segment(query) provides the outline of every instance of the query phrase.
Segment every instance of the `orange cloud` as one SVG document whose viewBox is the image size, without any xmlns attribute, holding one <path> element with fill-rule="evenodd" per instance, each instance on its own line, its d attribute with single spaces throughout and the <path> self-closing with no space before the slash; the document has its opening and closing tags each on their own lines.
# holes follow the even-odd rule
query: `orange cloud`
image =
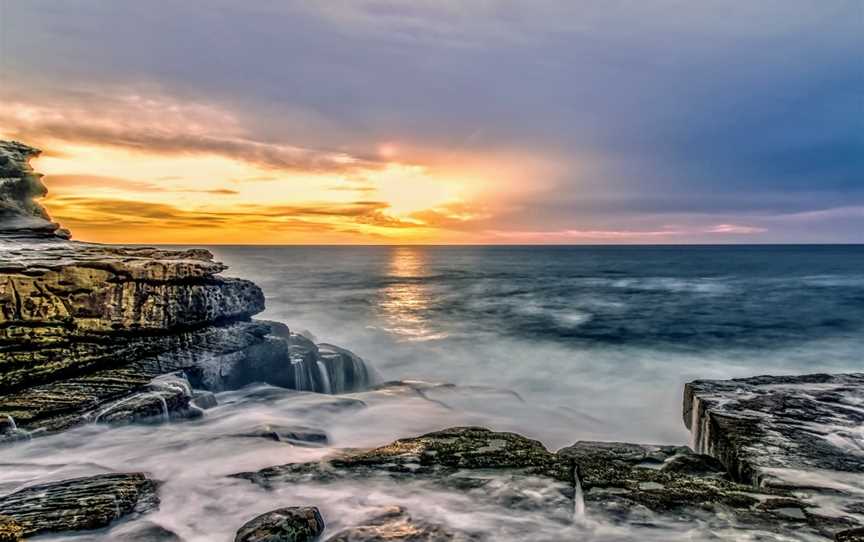
<svg viewBox="0 0 864 542">
<path fill-rule="evenodd" d="M 213 105 L 175 101 L 154 91 L 150 96 L 126 92 L 108 95 L 71 92 L 58 98 L 0 91 L 0 137 L 21 139 L 46 150 L 33 166 L 45 174 L 50 196 L 44 202 L 53 216 L 82 240 L 110 242 L 244 243 L 415 243 L 465 241 L 476 238 L 497 211 L 506 208 L 508 199 L 538 188 L 543 182 L 518 183 L 536 165 L 515 153 L 485 157 L 465 151 L 442 152 L 401 142 L 372 143 L 368 155 L 258 139 L 232 112 Z"/>
</svg>

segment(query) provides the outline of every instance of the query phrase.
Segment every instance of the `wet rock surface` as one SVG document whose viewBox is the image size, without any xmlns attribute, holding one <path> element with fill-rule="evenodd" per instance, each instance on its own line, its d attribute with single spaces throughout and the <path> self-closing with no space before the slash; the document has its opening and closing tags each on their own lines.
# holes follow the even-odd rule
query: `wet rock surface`
<svg viewBox="0 0 864 542">
<path fill-rule="evenodd" d="M 815 374 L 799 376 L 764 376 L 724 381 L 696 381 L 686 385 L 684 400 L 684 422 L 691 430 L 694 448 L 719 460 L 728 470 L 733 479 L 752 486 L 792 491 L 815 503 L 807 512 L 830 517 L 835 523 L 864 524 L 864 510 L 859 504 L 864 501 L 864 411 L 864 374 L 829 375 Z"/>
<path fill-rule="evenodd" d="M 260 424 L 249 431 L 235 435 L 239 437 L 260 438 L 297 445 L 318 446 L 322 446 L 328 444 L 328 438 L 327 433 L 320 429 L 305 426 L 293 425 L 267 424 Z"/>
<path fill-rule="evenodd" d="M 550 452 L 539 442 L 514 433 L 497 432 L 477 427 L 455 427 L 412 438 L 401 439 L 384 446 L 368 450 L 350 450 L 331 457 L 320 463 L 290 464 L 268 468 L 257 472 L 237 475 L 258 483 L 267 484 L 277 480 L 290 478 L 296 474 L 320 472 L 323 476 L 338 476 L 339 469 L 354 474 L 362 473 L 367 474 L 379 473 L 417 476 L 447 474 L 463 469 L 472 470 L 505 470 L 543 477 L 567 483 L 573 482 L 572 463 Z"/>
<path fill-rule="evenodd" d="M 156 377 L 141 391 L 109 404 L 101 408 L 92 414 L 93 422 L 102 423 L 164 422 L 173 420 L 186 419 L 200 417 L 202 413 L 201 409 L 195 408 L 191 403 L 193 396 L 191 385 L 183 373 L 176 373 Z"/>
<path fill-rule="evenodd" d="M 403 507 L 394 505 L 383 509 L 361 524 L 341 531 L 328 538 L 327 542 L 380 542 L 393 541 L 416 542 L 465 542 L 483 539 L 480 535 L 458 532 L 441 525 L 421 520 L 414 519 Z"/>
<path fill-rule="evenodd" d="M 154 523 L 147 521 L 136 521 L 130 524 L 122 525 L 110 530 L 110 537 L 112 541 L 121 542 L 182 542 L 182 538 L 172 531 Z"/>
<path fill-rule="evenodd" d="M 687 447 L 644 445 L 608 442 L 577 442 L 572 446 L 559 450 L 558 454 L 576 463 L 587 516 L 605 517 L 617 522 L 659 527 L 674 524 L 699 523 L 711 529 L 734 529 L 740 532 L 742 538 L 747 536 L 775 540 L 765 533 L 774 533 L 793 538 L 803 533 L 813 538 L 830 538 L 837 529 L 848 527 L 848 523 L 824 517 L 810 511 L 812 503 L 782 489 L 759 488 L 731 481 L 729 475 L 716 459 L 694 453 Z"/>
<path fill-rule="evenodd" d="M 289 507 L 272 511 L 256 517 L 245 524 L 238 531 L 235 538 L 235 542 L 304 542 L 316 540 L 324 529 L 324 522 L 318 509 L 313 507 Z"/>
<path fill-rule="evenodd" d="M 31 486 L 0 498 L 0 515 L 10 518 L 21 527 L 24 537 L 46 532 L 87 530 L 101 528 L 120 518 L 142 514 L 158 508 L 157 483 L 140 473 L 106 474 Z"/>
<path fill-rule="evenodd" d="M 40 151 L 17 143 L 0 141 L 0 420 L 12 417 L 18 429 L 0 429 L 0 443 L 8 443 L 95 420 L 110 422 L 158 418 L 158 411 L 198 413 L 204 408 L 190 409 L 187 398 L 168 389 L 154 390 L 150 380 L 164 374 L 183 370 L 194 388 L 215 391 L 235 389 L 258 381 L 293 389 L 332 393 L 362 389 L 375 378 L 362 359 L 348 351 L 327 345 L 318 346 L 278 323 L 249 320 L 265 308 L 262 290 L 249 281 L 219 276 L 227 268 L 203 249 L 175 250 L 100 245 L 70 241 L 34 199 L 45 195 L 46 189 L 27 161 Z"/>
<path fill-rule="evenodd" d="M 470 494 L 479 498 L 526 510 L 541 508 L 560 515 L 560 519 L 569 521 L 572 510 L 574 480 L 572 461 L 547 451 L 541 443 L 513 433 L 498 432 L 476 427 L 456 427 L 412 438 L 400 439 L 382 447 L 366 450 L 345 450 L 320 462 L 290 464 L 234 475 L 270 489 L 280 484 L 309 483 L 334 483 L 348 478 L 367 477 L 403 482 L 427 483 Z"/>
<path fill-rule="evenodd" d="M 838 533 L 835 538 L 836 542 L 864 542 L 864 528 L 856 528 L 842 531 Z"/>
</svg>

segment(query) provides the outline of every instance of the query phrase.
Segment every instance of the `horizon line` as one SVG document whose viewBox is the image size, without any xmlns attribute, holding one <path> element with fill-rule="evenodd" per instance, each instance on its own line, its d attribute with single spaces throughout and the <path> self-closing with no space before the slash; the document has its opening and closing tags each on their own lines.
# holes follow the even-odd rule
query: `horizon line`
<svg viewBox="0 0 864 542">
<path fill-rule="evenodd" d="M 153 245 L 170 247 L 201 246 L 252 247 L 403 247 L 407 246 L 418 247 L 741 247 L 772 246 L 845 246 L 864 247 L 864 242 L 768 242 L 746 243 L 527 243 L 448 243 L 444 244 L 428 243 L 258 243 L 198 243 L 194 242 L 184 243 L 139 242 L 123 243 L 102 243 L 82 241 L 77 241 L 84 243 L 125 246 L 146 246 Z"/>
</svg>

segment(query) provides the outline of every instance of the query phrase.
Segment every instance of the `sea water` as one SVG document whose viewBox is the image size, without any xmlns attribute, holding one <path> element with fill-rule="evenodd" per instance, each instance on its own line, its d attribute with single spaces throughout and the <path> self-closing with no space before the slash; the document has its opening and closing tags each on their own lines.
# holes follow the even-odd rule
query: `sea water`
<svg viewBox="0 0 864 542">
<path fill-rule="evenodd" d="M 553 450 L 583 439 L 679 444 L 688 443 L 681 412 L 682 385 L 689 379 L 814 372 L 861 371 L 864 342 L 864 247 L 852 246 L 631 247 L 231 247 L 211 247 L 217 258 L 232 267 L 224 274 L 252 279 L 266 291 L 268 309 L 260 317 L 278 320 L 321 341 L 349 348 L 372 364 L 385 380 L 411 379 L 456 384 L 416 394 L 359 394 L 368 406 L 362 409 L 340 409 L 330 396 L 310 393 L 281 394 L 264 385 L 218 394 L 219 405 L 195 421 L 111 428 L 92 425 L 0 449 L 0 494 L 37 483 L 111 471 L 145 471 L 161 481 L 161 509 L 145 518 L 178 533 L 187 542 L 231 541 L 237 528 L 256 515 L 285 505 L 319 506 L 331 532 L 356 523 L 377 507 L 400 503 L 415 516 L 458 528 L 483 531 L 496 540 L 741 540 L 742 533 L 703 528 L 699 523 L 644 527 L 618 524 L 587 514 L 577 502 L 578 520 L 566 525 L 546 513 L 478 503 L 469 496 L 422 483 L 353 482 L 287 485 L 268 491 L 225 475 L 291 462 L 315 460 L 340 447 L 365 447 L 454 425 L 477 425 L 516 432 L 538 439 Z M 233 436 L 262 423 L 317 427 L 330 435 L 329 447 L 311 448 Z M 74 535 L 48 535 L 43 540 L 112 540 L 111 531 Z M 766 540 L 782 540 L 769 533 L 748 533 Z"/>
</svg>

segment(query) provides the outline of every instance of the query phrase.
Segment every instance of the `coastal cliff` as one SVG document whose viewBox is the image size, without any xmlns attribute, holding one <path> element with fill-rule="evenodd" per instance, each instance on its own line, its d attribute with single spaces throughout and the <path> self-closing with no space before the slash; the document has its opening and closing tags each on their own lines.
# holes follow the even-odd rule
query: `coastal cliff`
<svg viewBox="0 0 864 542">
<path fill-rule="evenodd" d="M 0 416 L 18 431 L 5 434 L 8 440 L 38 431 L 54 431 L 99 418 L 111 405 L 141 393 L 152 394 L 152 378 L 181 370 L 189 388 L 219 391 L 261 381 L 294 389 L 326 392 L 349 391 L 368 385 L 371 375 L 361 360 L 346 350 L 320 352 L 318 346 L 278 324 L 250 319 L 264 309 L 264 294 L 253 282 L 219 276 L 226 268 L 204 249 L 170 250 L 153 248 L 108 246 L 70 241 L 68 235 L 35 199 L 46 194 L 46 189 L 28 161 L 40 151 L 18 142 L 0 142 Z M 191 392 L 167 401 L 165 408 L 188 409 Z"/>
</svg>

